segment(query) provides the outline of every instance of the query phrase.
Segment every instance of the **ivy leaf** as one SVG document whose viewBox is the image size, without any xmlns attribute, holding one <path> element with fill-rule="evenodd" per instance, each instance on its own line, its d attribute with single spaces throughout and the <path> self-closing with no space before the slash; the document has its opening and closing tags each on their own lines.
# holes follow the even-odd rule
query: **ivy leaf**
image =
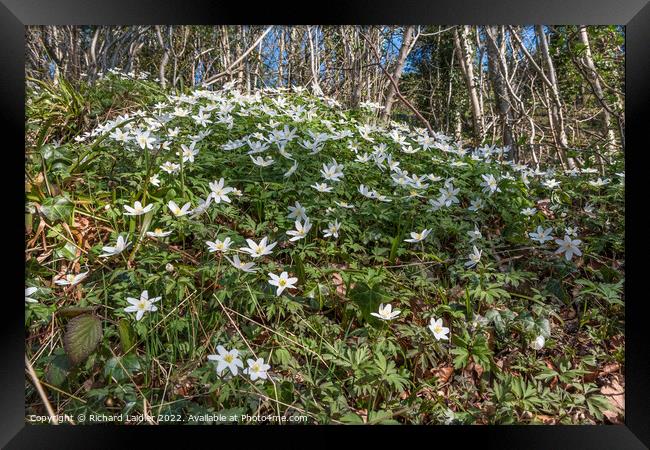
<svg viewBox="0 0 650 450">
<path fill-rule="evenodd" d="M 103 334 L 102 329 L 101 320 L 93 315 L 86 314 L 75 317 L 68 322 L 64 339 L 64 346 L 67 354 L 72 364 L 76 365 L 84 361 L 95 349 L 101 340 Z"/>
<path fill-rule="evenodd" d="M 120 382 L 126 379 L 133 374 L 141 370 L 141 366 L 138 357 L 134 354 L 130 354 L 123 356 L 119 356 L 113 357 L 106 362 L 104 369 L 104 375 L 108 380 L 113 379 L 117 382 Z"/>
<path fill-rule="evenodd" d="M 41 211 L 46 218 L 51 222 L 62 221 L 68 221 L 72 214 L 72 208 L 73 204 L 66 196 L 58 196 L 45 199 L 45 200 L 41 206 Z"/>
</svg>

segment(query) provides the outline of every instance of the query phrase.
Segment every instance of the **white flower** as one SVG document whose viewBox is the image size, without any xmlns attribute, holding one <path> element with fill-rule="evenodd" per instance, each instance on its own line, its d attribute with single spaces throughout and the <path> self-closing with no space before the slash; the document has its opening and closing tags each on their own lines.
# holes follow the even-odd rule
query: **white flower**
<svg viewBox="0 0 650 450">
<path fill-rule="evenodd" d="M 556 254 L 560 254 L 564 253 L 565 258 L 568 262 L 572 259 L 573 255 L 581 256 L 582 254 L 581 250 L 577 247 L 581 244 L 581 240 L 575 239 L 573 241 L 569 235 L 565 235 L 564 239 L 555 239 L 556 244 L 560 246 L 555 252 Z"/>
<path fill-rule="evenodd" d="M 428 326 L 434 336 L 436 340 L 449 340 L 447 335 L 449 332 L 449 328 L 443 326 L 443 318 L 436 319 L 432 317 Z"/>
<path fill-rule="evenodd" d="M 484 207 L 484 202 L 482 199 L 478 198 L 471 201 L 470 206 L 468 210 L 476 212 L 477 211 Z"/>
<path fill-rule="evenodd" d="M 363 163 L 367 163 L 372 158 L 366 153 L 362 154 L 364 155 L 359 155 L 358 153 L 355 159 L 358 162 Z"/>
<path fill-rule="evenodd" d="M 180 165 L 169 161 L 166 161 L 165 163 L 160 166 L 161 170 L 165 171 L 166 173 L 171 174 L 177 173 L 180 169 Z"/>
<path fill-rule="evenodd" d="M 320 192 L 331 192 L 333 188 L 329 186 L 325 183 L 316 183 L 310 186 Z"/>
<path fill-rule="evenodd" d="M 565 232 L 566 235 L 572 236 L 576 236 L 577 234 L 577 227 L 566 227 Z"/>
<path fill-rule="evenodd" d="M 589 181 L 589 184 L 594 187 L 601 187 L 606 185 L 610 183 L 610 180 L 608 179 L 604 179 L 604 180 L 599 177 L 596 181 Z"/>
<path fill-rule="evenodd" d="M 340 165 L 334 160 L 332 164 L 330 165 L 323 164 L 322 167 L 321 173 L 324 179 L 331 181 L 339 181 L 344 175 L 342 171 L 343 165 Z"/>
<path fill-rule="evenodd" d="M 365 185 L 361 184 L 358 188 L 359 193 L 360 193 L 364 196 L 371 199 L 375 199 L 377 196 L 377 192 L 374 190 L 369 190 Z"/>
<path fill-rule="evenodd" d="M 252 269 L 256 265 L 252 262 L 244 263 L 242 262 L 237 254 L 235 254 L 233 258 L 233 260 L 229 259 L 226 255 L 226 259 L 230 262 L 231 265 L 239 270 L 241 270 L 248 273 L 252 273 L 256 271 L 252 270 Z"/>
<path fill-rule="evenodd" d="M 211 203 L 212 199 L 212 195 L 209 195 L 205 200 L 201 200 L 197 207 L 190 211 L 192 215 L 193 218 L 197 217 L 204 213 L 208 208 Z"/>
<path fill-rule="evenodd" d="M 142 215 L 148 212 L 153 208 L 153 204 L 148 204 L 150 205 L 143 206 L 140 201 L 136 201 L 133 207 L 127 206 L 129 205 L 124 205 L 124 208 L 127 212 L 124 213 L 124 215 L 137 216 Z"/>
<path fill-rule="evenodd" d="M 421 232 L 410 232 L 411 238 L 409 239 L 405 239 L 405 242 L 416 243 L 424 240 L 429 235 L 432 230 L 430 229 L 423 229 L 423 231 Z"/>
<path fill-rule="evenodd" d="M 468 231 L 467 233 L 470 237 L 470 242 L 472 242 L 477 239 L 481 239 L 482 238 L 482 234 L 478 228 L 478 225 L 477 227 L 476 223 L 473 231 Z"/>
<path fill-rule="evenodd" d="M 170 200 L 168 204 L 168 207 L 172 213 L 175 217 L 180 217 L 185 215 L 189 213 L 191 204 L 188 202 L 184 204 L 182 208 L 179 208 L 179 207 L 175 202 Z"/>
<path fill-rule="evenodd" d="M 443 188 L 439 188 L 440 196 L 438 199 L 438 204 L 444 205 L 448 207 L 455 203 L 459 203 L 459 199 L 457 197 L 458 192 L 459 194 L 460 188 L 455 188 L 448 179 Z"/>
<path fill-rule="evenodd" d="M 270 365 L 264 363 L 264 358 L 258 358 L 257 360 L 247 359 L 248 367 L 244 371 L 244 373 L 249 375 L 252 381 L 259 379 L 267 379 L 268 377 L 267 371 L 270 369 Z"/>
<path fill-rule="evenodd" d="M 294 207 L 290 206 L 287 208 L 291 211 L 287 217 L 290 218 L 296 219 L 307 220 L 306 210 L 300 203 L 296 201 Z"/>
<path fill-rule="evenodd" d="M 214 252 L 216 251 L 225 253 L 229 250 L 232 243 L 231 238 L 227 237 L 222 241 L 217 239 L 213 242 L 209 241 L 205 241 L 209 248 L 209 252 Z"/>
<path fill-rule="evenodd" d="M 149 231 L 145 234 L 150 237 L 162 238 L 167 236 L 171 234 L 173 232 L 171 231 L 164 231 L 160 228 L 156 228 L 153 232 Z"/>
<path fill-rule="evenodd" d="M 239 248 L 242 251 L 248 253 L 254 258 L 270 254 L 272 253 L 272 249 L 276 246 L 277 242 L 272 243 L 267 245 L 268 237 L 264 237 L 259 244 L 255 243 L 253 240 L 249 239 L 246 240 L 248 247 Z"/>
<path fill-rule="evenodd" d="M 212 122 L 213 121 L 209 120 L 210 114 L 206 115 L 205 116 L 204 111 L 199 111 L 198 115 L 196 115 L 192 116 L 192 117 L 196 123 L 204 127 L 208 125 L 207 124 Z"/>
<path fill-rule="evenodd" d="M 270 278 L 268 281 L 270 285 L 277 287 L 276 295 L 280 296 L 284 289 L 290 289 L 295 288 L 295 284 L 299 279 L 295 277 L 288 277 L 288 272 L 284 271 L 278 276 L 272 273 L 268 273 Z"/>
<path fill-rule="evenodd" d="M 305 238 L 310 229 L 311 229 L 312 225 L 307 217 L 303 225 L 299 220 L 295 220 L 295 230 L 291 230 L 286 232 L 287 235 L 294 236 L 289 241 L 296 241 Z"/>
<path fill-rule="evenodd" d="M 335 205 L 336 204 L 341 207 L 347 209 L 354 209 L 354 206 L 344 201 L 335 201 Z"/>
<path fill-rule="evenodd" d="M 222 201 L 227 203 L 231 203 L 231 201 L 227 195 L 228 194 L 233 191 L 233 187 L 224 187 L 225 182 L 223 177 L 218 182 L 216 181 L 209 183 L 209 186 L 211 190 L 211 196 L 215 201 L 218 205 Z"/>
<path fill-rule="evenodd" d="M 148 149 L 152 149 L 155 141 L 155 137 L 151 137 L 149 131 L 142 131 L 138 130 L 136 133 L 135 139 L 139 146 L 143 149 L 147 148 Z"/>
<path fill-rule="evenodd" d="M 538 335 L 530 344 L 530 346 L 535 350 L 540 350 L 544 347 L 545 343 L 545 339 L 543 335 Z"/>
<path fill-rule="evenodd" d="M 525 208 L 521 210 L 521 212 L 522 214 L 529 217 L 534 215 L 535 213 L 536 215 L 537 209 L 535 208 Z"/>
<path fill-rule="evenodd" d="M 552 235 L 553 228 L 551 227 L 545 229 L 541 226 L 537 226 L 536 232 L 529 232 L 528 234 L 531 240 L 535 241 L 543 245 L 546 241 L 550 241 L 554 239 Z"/>
<path fill-rule="evenodd" d="M 555 180 L 556 179 L 550 179 L 543 181 L 541 184 L 548 188 L 552 189 L 560 186 L 560 182 Z"/>
<path fill-rule="evenodd" d="M 29 287 L 25 289 L 25 302 L 32 303 L 37 303 L 36 299 L 31 298 L 32 295 L 38 291 L 38 288 L 34 287 Z"/>
<path fill-rule="evenodd" d="M 89 272 L 85 272 L 77 274 L 67 274 L 59 279 L 55 280 L 55 284 L 60 285 L 75 285 L 82 281 L 87 276 Z"/>
<path fill-rule="evenodd" d="M 216 373 L 220 376 L 225 369 L 229 369 L 233 376 L 238 376 L 238 368 L 243 368 L 244 366 L 242 360 L 240 359 L 238 350 L 234 349 L 227 351 L 223 346 L 219 345 L 217 349 L 218 354 L 214 355 L 208 355 L 208 360 L 217 361 Z"/>
<path fill-rule="evenodd" d="M 115 140 L 118 142 L 126 143 L 130 139 L 128 131 L 124 131 L 120 128 L 117 128 L 111 133 L 109 135 L 110 138 Z"/>
<path fill-rule="evenodd" d="M 491 174 L 483 174 L 482 177 L 484 181 L 480 184 L 483 188 L 483 192 L 491 194 L 495 192 L 499 192 L 501 191 L 494 176 Z"/>
<path fill-rule="evenodd" d="M 150 185 L 151 184 L 155 186 L 158 187 L 160 186 L 161 179 L 160 181 L 159 176 L 160 175 L 156 174 L 149 178 Z"/>
<path fill-rule="evenodd" d="M 107 257 L 116 255 L 120 253 L 126 249 L 131 243 L 125 240 L 123 236 L 118 236 L 115 247 L 107 246 L 101 248 L 105 253 L 98 255 L 101 257 Z"/>
<path fill-rule="evenodd" d="M 141 320 L 145 312 L 152 311 L 150 312 L 157 311 L 157 307 L 153 303 L 160 300 L 162 297 L 156 297 L 149 300 L 149 295 L 147 290 L 142 291 L 142 292 L 139 300 L 134 298 L 128 297 L 127 301 L 131 304 L 123 310 L 126 312 L 136 312 L 136 319 L 137 321 Z"/>
<path fill-rule="evenodd" d="M 193 163 L 194 161 L 194 157 L 199 154 L 199 150 L 194 148 L 195 146 L 195 142 L 192 142 L 189 147 L 184 144 L 181 144 L 182 151 L 181 153 L 183 162 L 188 162 Z"/>
<path fill-rule="evenodd" d="M 297 170 L 298 166 L 298 165 L 297 161 L 294 161 L 294 164 L 284 173 L 283 177 L 287 178 L 288 177 L 289 177 Z"/>
<path fill-rule="evenodd" d="M 339 232 L 341 224 L 336 219 L 334 223 L 329 222 L 327 230 L 323 230 L 324 236 L 325 237 L 333 237 L 338 238 L 339 236 Z"/>
<path fill-rule="evenodd" d="M 391 320 L 397 317 L 402 311 L 398 310 L 392 311 L 392 306 L 390 303 L 385 305 L 382 302 L 379 307 L 378 313 L 372 312 L 371 315 L 379 318 L 383 320 Z"/>
<path fill-rule="evenodd" d="M 482 252 L 481 250 L 478 250 L 476 246 L 473 246 L 473 252 L 468 255 L 469 261 L 465 262 L 465 266 L 470 268 L 475 266 L 479 262 L 481 258 Z"/>
<path fill-rule="evenodd" d="M 251 154 L 250 157 L 254 164 L 261 167 L 271 166 L 274 162 L 274 160 L 270 157 L 266 157 L 268 158 L 264 159 L 260 156 L 254 158 Z"/>
</svg>

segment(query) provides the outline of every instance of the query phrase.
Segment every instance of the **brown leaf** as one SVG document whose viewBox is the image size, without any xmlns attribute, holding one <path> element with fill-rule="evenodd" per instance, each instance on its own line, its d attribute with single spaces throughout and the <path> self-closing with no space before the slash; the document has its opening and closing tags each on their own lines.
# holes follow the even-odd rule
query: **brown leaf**
<svg viewBox="0 0 650 450">
<path fill-rule="evenodd" d="M 611 422 L 617 424 L 622 423 L 622 420 L 625 409 L 625 405 L 624 388 L 621 383 L 621 377 L 619 374 L 612 376 L 608 383 L 601 387 L 601 394 L 607 398 L 611 402 L 612 410 L 606 411 L 602 414 Z"/>
<path fill-rule="evenodd" d="M 552 425 L 556 424 L 556 420 L 554 417 L 545 415 L 536 415 L 535 418 L 543 423 L 543 424 L 548 425 Z"/>
<path fill-rule="evenodd" d="M 333 273 L 332 278 L 333 278 L 333 282 L 336 288 L 336 294 L 341 297 L 345 297 L 346 291 L 346 287 L 341 275 L 338 273 Z"/>
<path fill-rule="evenodd" d="M 550 219 L 554 219 L 555 218 L 554 213 L 550 210 L 549 206 L 550 202 L 550 199 L 542 199 L 544 200 L 539 200 L 537 203 L 537 207 L 543 214 L 545 216 Z"/>
<path fill-rule="evenodd" d="M 451 366 L 445 366 L 433 370 L 434 375 L 438 378 L 438 381 L 442 384 L 446 384 L 452 375 L 454 370 L 455 369 Z"/>
<path fill-rule="evenodd" d="M 480 379 L 484 371 L 483 367 L 482 366 L 478 364 L 474 364 L 474 365 L 473 369 L 476 374 L 477 378 L 479 378 Z"/>
<path fill-rule="evenodd" d="M 616 372 L 618 372 L 621 366 L 617 363 L 613 363 L 605 366 L 600 373 L 600 375 L 610 374 Z"/>
</svg>

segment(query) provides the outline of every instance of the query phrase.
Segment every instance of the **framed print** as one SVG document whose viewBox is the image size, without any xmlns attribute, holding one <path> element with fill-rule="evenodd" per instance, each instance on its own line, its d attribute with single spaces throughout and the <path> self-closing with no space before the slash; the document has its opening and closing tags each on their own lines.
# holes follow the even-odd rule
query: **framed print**
<svg viewBox="0 0 650 450">
<path fill-rule="evenodd" d="M 437 446 L 442 435 L 456 445 L 540 448 L 645 448 L 650 442 L 648 407 L 649 365 L 645 345 L 643 220 L 645 153 L 641 139 L 646 119 L 650 6 L 643 1 L 608 2 L 436 2 L 324 3 L 315 14 L 298 5 L 239 5 L 222 2 L 25 2 L 2 0 L 3 91 L 8 203 L 7 256 L 17 258 L 6 270 L 11 292 L 4 336 L 2 444 L 8 448 L 114 446 L 128 444 L 136 432 L 164 439 L 184 431 L 225 433 L 245 445 L 288 444 L 287 433 L 388 438 L 404 443 L 403 433 L 413 433 Z M 22 312 L 16 311 L 15 289 L 26 291 Z"/>
</svg>

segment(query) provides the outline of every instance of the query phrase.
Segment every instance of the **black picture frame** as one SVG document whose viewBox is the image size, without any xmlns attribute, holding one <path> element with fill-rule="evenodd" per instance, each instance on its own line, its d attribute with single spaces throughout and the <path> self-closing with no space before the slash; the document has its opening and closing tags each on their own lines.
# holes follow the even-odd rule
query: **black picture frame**
<svg viewBox="0 0 650 450">
<path fill-rule="evenodd" d="M 332 430 L 337 434 L 337 442 L 346 442 L 347 436 L 382 439 L 385 443 L 420 445 L 413 440 L 404 441 L 403 433 L 419 434 L 424 443 L 453 439 L 457 446 L 497 446 L 501 448 L 589 448 L 589 449 L 636 449 L 650 446 L 650 358 L 643 342 L 646 330 L 644 213 L 644 170 L 647 168 L 648 146 L 644 139 L 650 102 L 650 5 L 647 0 L 503 0 L 489 3 L 470 0 L 416 1 L 327 1 L 309 6 L 306 1 L 254 5 L 248 2 L 207 1 L 113 0 L 0 0 L 0 100 L 2 121 L 6 127 L 4 140 L 3 202 L 8 212 L 2 241 L 6 249 L 4 281 L 10 288 L 4 296 L 4 318 L 1 329 L 0 401 L 3 406 L 0 423 L 0 446 L 4 448 L 110 448 L 130 443 L 136 434 L 147 433 L 146 440 L 155 437 L 170 443 L 179 438 L 185 445 L 200 444 L 214 430 L 221 435 L 238 434 L 237 439 L 256 439 L 260 444 L 311 445 L 313 437 L 291 438 L 287 433 L 317 433 L 326 438 Z M 64 25 L 69 24 L 600 24 L 626 25 L 626 299 L 625 425 L 599 425 L 599 426 L 279 427 L 183 428 L 192 433 L 192 441 L 176 426 L 150 427 L 107 426 L 39 426 L 25 423 L 24 327 L 19 299 L 24 288 L 24 247 L 19 234 L 24 231 L 24 178 L 17 170 L 21 163 L 20 147 L 24 148 L 24 25 Z M 263 435 L 251 438 L 249 432 Z"/>
</svg>

